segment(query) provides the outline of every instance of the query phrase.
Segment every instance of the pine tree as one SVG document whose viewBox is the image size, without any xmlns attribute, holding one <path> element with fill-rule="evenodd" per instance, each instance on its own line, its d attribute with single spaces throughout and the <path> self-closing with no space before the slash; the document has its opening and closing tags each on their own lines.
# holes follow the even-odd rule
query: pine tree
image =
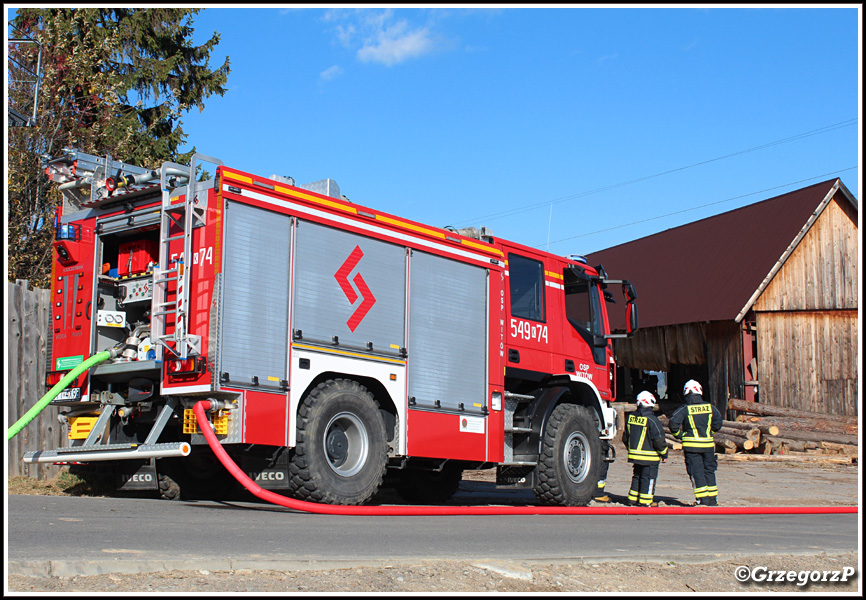
<svg viewBox="0 0 866 600">
<path fill-rule="evenodd" d="M 27 279 L 36 287 L 45 287 L 50 277 L 54 210 L 60 200 L 56 188 L 49 187 L 41 165 L 42 156 L 58 157 L 66 147 L 98 155 L 107 155 L 143 167 L 156 168 L 165 160 L 186 164 L 194 151 L 178 155 L 178 150 L 187 140 L 182 128 L 182 115 L 195 108 L 202 112 L 205 100 L 214 94 L 223 95 L 230 70 L 228 57 L 216 70 L 209 67 L 210 54 L 221 38 L 216 32 L 201 46 L 192 43 L 194 17 L 201 9 L 167 8 L 21 8 L 11 22 L 14 38 L 37 41 L 39 44 L 10 44 L 10 63 L 35 64 L 34 57 L 41 47 L 42 80 L 39 89 L 36 123 L 30 127 L 11 127 L 9 132 L 8 225 L 8 280 Z M 32 90 L 9 84 L 10 106 L 17 97 L 19 107 Z"/>
</svg>

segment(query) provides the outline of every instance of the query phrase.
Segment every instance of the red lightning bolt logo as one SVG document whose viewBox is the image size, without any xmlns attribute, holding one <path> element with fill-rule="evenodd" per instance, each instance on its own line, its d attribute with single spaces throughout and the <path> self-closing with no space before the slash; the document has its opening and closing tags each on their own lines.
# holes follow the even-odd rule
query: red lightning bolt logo
<svg viewBox="0 0 866 600">
<path fill-rule="evenodd" d="M 364 255 L 359 246 L 356 247 L 337 271 L 334 276 L 350 303 L 354 305 L 359 296 L 349 281 L 349 275 Z M 377 301 L 359 272 L 352 280 L 358 288 L 362 301 L 346 323 L 352 333 Z"/>
</svg>

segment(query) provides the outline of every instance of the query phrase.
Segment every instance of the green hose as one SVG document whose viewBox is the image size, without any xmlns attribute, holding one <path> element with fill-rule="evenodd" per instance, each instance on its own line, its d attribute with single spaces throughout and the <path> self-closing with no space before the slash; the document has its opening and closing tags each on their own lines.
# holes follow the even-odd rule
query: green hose
<svg viewBox="0 0 866 600">
<path fill-rule="evenodd" d="M 8 430 L 8 441 L 14 437 L 40 413 L 49 405 L 56 396 L 82 373 L 92 366 L 104 361 L 112 356 L 112 351 L 103 351 L 89 358 L 77 366 L 59 381 L 46 395 Z"/>
</svg>

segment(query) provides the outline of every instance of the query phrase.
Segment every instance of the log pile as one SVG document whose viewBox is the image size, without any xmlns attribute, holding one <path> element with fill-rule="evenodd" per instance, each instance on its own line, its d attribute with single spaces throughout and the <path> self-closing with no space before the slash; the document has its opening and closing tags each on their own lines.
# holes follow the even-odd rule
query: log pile
<svg viewBox="0 0 866 600">
<path fill-rule="evenodd" d="M 786 457 L 792 460 L 811 460 L 849 464 L 858 462 L 858 423 L 856 417 L 823 414 L 763 404 L 731 398 L 727 408 L 741 413 L 735 421 L 724 420 L 722 429 L 714 435 L 717 452 L 736 456 L 735 460 L 782 460 Z M 672 436 L 668 435 L 669 448 L 680 442 Z M 668 418 L 660 416 L 663 425 L 668 429 Z"/>
</svg>

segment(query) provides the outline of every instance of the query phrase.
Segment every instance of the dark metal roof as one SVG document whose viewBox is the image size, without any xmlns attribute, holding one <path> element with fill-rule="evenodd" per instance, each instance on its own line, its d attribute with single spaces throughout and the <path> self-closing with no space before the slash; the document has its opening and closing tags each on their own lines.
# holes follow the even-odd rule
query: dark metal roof
<svg viewBox="0 0 866 600">
<path fill-rule="evenodd" d="M 818 211 L 838 180 L 833 179 L 792 192 L 588 255 L 589 265 L 602 265 L 610 277 L 628 279 L 634 283 L 638 294 L 640 328 L 708 321 L 734 320 L 814 214 Z M 609 310 L 612 326 L 620 329 L 621 311 Z"/>
</svg>

